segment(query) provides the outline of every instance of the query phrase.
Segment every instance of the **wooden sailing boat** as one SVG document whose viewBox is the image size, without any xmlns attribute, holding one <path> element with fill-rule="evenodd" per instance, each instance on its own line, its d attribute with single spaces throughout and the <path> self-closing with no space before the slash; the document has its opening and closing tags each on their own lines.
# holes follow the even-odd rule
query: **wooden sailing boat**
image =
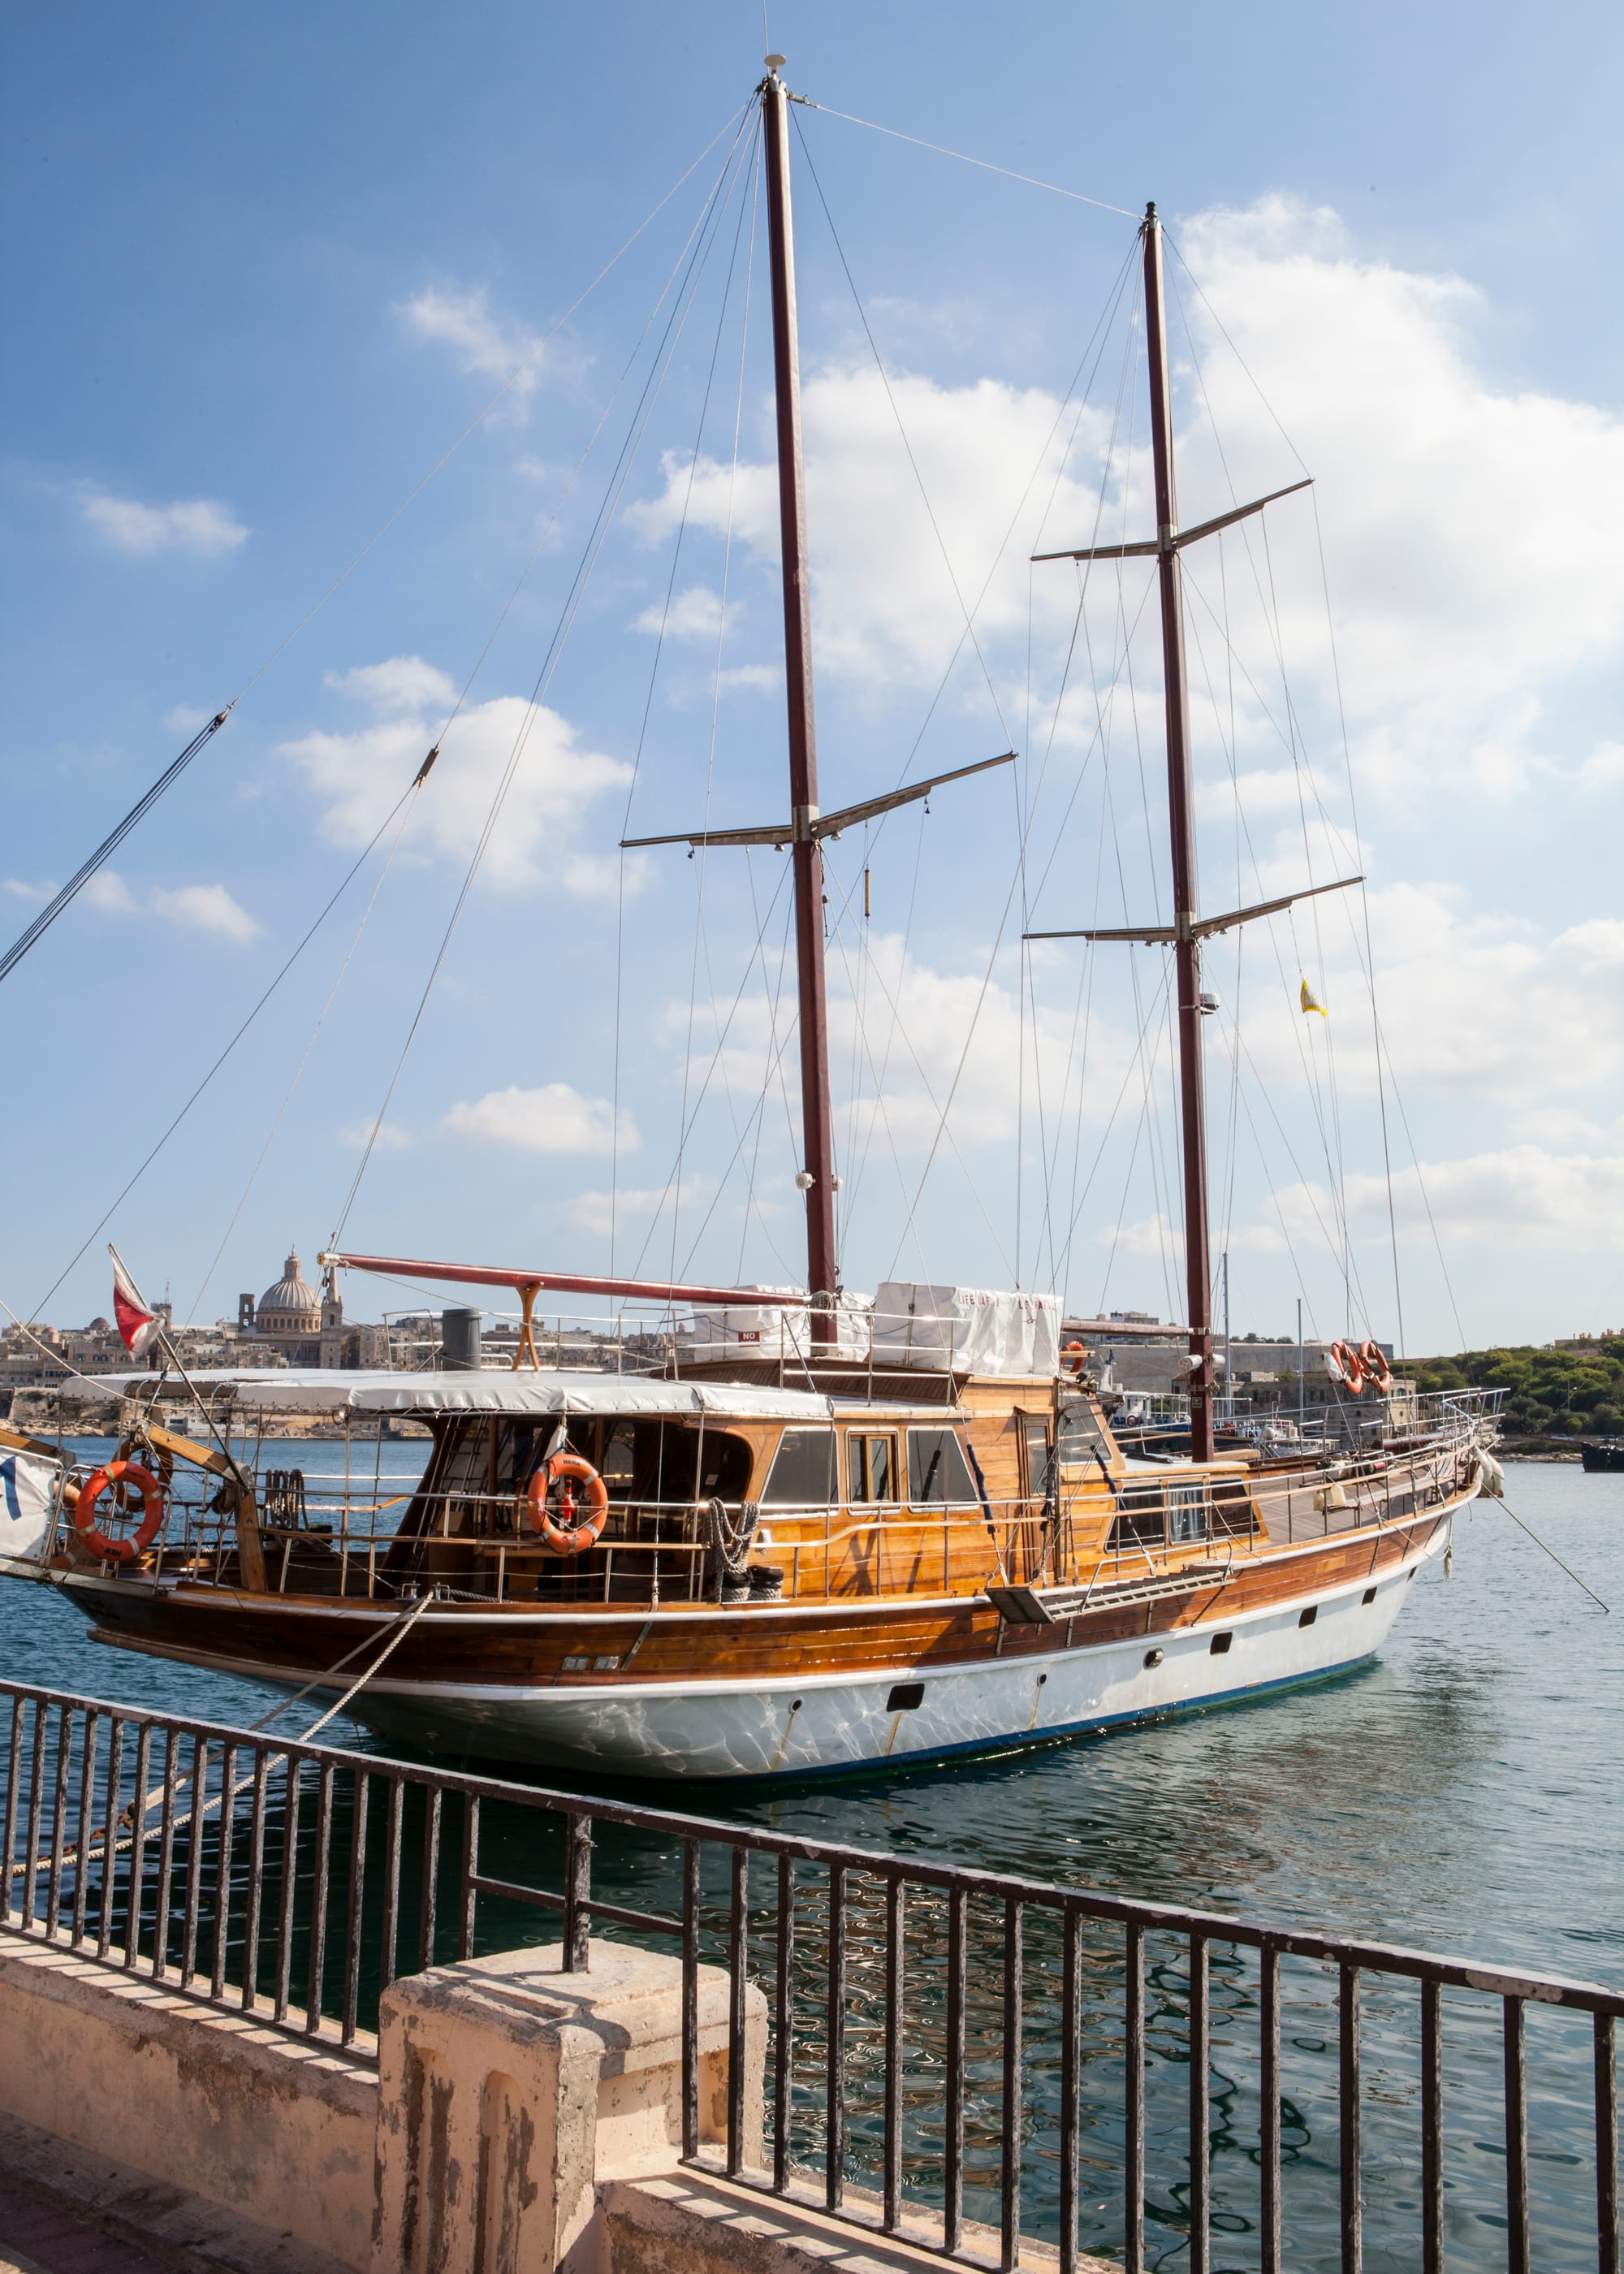
<svg viewBox="0 0 1624 2274">
<path fill-rule="evenodd" d="M 266 1480 L 232 1453 L 147 1425 L 123 1449 L 165 1502 L 162 1528 L 138 1549 L 97 1520 L 111 1486 L 87 1478 L 64 1517 L 56 1577 L 103 1642 L 343 1697 L 359 1720 L 428 1748 L 592 1771 L 698 1778 L 808 1773 L 1053 1739 L 1319 1675 L 1371 1656 L 1488 1470 L 1478 1404 L 1450 1399 L 1400 1438 L 1347 1426 L 1274 1457 L 1216 1450 L 1202 1087 L 1201 939 L 1287 902 L 1204 918 L 1197 909 L 1179 554 L 1220 522 L 1182 531 L 1177 520 L 1158 218 L 1151 207 L 1141 227 L 1155 468 L 1156 535 L 1104 553 L 1154 555 L 1160 576 L 1175 912 L 1172 927 L 1086 936 L 1167 941 L 1177 962 L 1189 1326 L 1189 1455 L 1152 1460 L 1119 1442 L 1049 1298 L 892 1286 L 864 1314 L 839 1289 L 822 911 L 823 838 L 934 786 L 931 782 L 829 816 L 819 810 L 786 88 L 773 56 L 761 90 L 769 206 L 790 772 L 788 820 L 680 841 L 789 845 L 795 893 L 808 1287 L 786 1295 L 332 1252 L 323 1266 L 515 1290 L 525 1321 L 513 1373 L 275 1375 L 237 1384 L 238 1412 L 324 1405 L 362 1422 L 407 1414 L 429 1422 L 434 1441 L 422 1480 L 394 1530 Z M 548 1289 L 692 1304 L 716 1330 L 658 1379 L 543 1368 L 530 1328 L 538 1295 Z M 169 1476 L 200 1471 L 212 1498 L 189 1502 Z"/>
</svg>

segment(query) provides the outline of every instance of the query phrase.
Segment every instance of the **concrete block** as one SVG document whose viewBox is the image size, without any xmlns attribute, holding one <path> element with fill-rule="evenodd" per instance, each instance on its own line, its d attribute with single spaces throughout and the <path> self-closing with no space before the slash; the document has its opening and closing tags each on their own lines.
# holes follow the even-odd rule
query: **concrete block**
<svg viewBox="0 0 1624 2274">
<path fill-rule="evenodd" d="M 560 1946 L 488 1957 L 405 1978 L 387 1992 L 380 2014 L 380 2087 L 373 2274 L 548 2274 L 568 2263 L 573 2273 L 606 2267 L 598 2192 L 605 2180 L 675 2169 L 680 2145 L 680 1959 L 594 1939 L 585 1971 L 564 1973 Z M 701 2136 L 715 2141 L 726 2135 L 728 1982 L 725 1971 L 703 1967 L 698 1982 Z M 766 2001 L 754 1987 L 746 2002 L 746 2159 L 761 2157 Z"/>
</svg>

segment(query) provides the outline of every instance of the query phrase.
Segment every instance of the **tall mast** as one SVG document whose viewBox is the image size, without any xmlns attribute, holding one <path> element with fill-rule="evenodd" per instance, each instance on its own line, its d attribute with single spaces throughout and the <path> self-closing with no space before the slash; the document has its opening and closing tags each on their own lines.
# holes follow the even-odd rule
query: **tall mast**
<svg viewBox="0 0 1624 2274">
<path fill-rule="evenodd" d="M 1202 1015 L 1187 687 L 1160 228 L 1154 203 L 1147 205 L 1143 228 L 1145 294 L 1163 659 L 1180 1074 L 1192 1457 L 1207 1461 L 1214 1453 L 1213 1350 L 1204 1106 Z"/>
<path fill-rule="evenodd" d="M 834 1342 L 836 1272 L 832 1119 L 829 1066 L 821 847 L 811 828 L 819 816 L 812 671 L 810 608 L 789 169 L 788 96 L 777 70 L 784 58 L 771 56 L 761 92 L 767 171 L 782 566 L 804 1156 L 801 1176 L 807 1210 L 808 1284 L 814 1299 L 811 1324 L 814 1343 Z"/>
</svg>

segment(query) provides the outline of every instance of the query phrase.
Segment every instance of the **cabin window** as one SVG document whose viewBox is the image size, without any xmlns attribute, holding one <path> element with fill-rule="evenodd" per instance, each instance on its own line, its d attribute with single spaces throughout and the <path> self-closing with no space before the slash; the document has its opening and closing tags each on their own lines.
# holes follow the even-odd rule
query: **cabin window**
<svg viewBox="0 0 1624 2274">
<path fill-rule="evenodd" d="M 899 1498 L 896 1437 L 891 1434 L 862 1434 L 853 1432 L 847 1435 L 848 1498 L 852 1503 L 893 1503 Z"/>
<path fill-rule="evenodd" d="M 1169 1485 L 1167 1491 L 1168 1510 L 1168 1538 L 1169 1545 L 1185 1544 L 1204 1540 L 1206 1533 L 1203 1487 L 1199 1484 Z"/>
<path fill-rule="evenodd" d="M 1053 1478 L 1053 1463 L 1047 1423 L 1041 1417 L 1022 1415 L 1021 1419 L 1027 1498 L 1038 1501 L 1047 1501 L 1051 1494 Z"/>
<path fill-rule="evenodd" d="M 1091 1402 L 1084 1398 L 1063 1406 L 1058 1419 L 1057 1457 L 1062 1464 L 1073 1465 L 1092 1459 L 1097 1454 L 1109 1461 L 1113 1449 L 1109 1438 Z"/>
<path fill-rule="evenodd" d="M 919 1428 L 907 1431 L 909 1499 L 914 1505 L 957 1505 L 975 1502 L 975 1492 L 959 1439 L 951 1428 Z"/>
<path fill-rule="evenodd" d="M 1318 1606 L 1310 1606 L 1300 1611 L 1298 1623 L 1299 1628 L 1306 1628 L 1316 1623 Z"/>
<path fill-rule="evenodd" d="M 831 1428 L 789 1429 L 784 1431 L 762 1499 L 763 1506 L 829 1508 L 836 1495 L 836 1438 Z"/>
<path fill-rule="evenodd" d="M 600 1465 L 600 1472 L 610 1490 L 612 1498 L 624 1498 L 629 1494 L 635 1471 L 635 1442 L 634 1426 L 630 1421 L 623 1420 L 613 1425 L 608 1433 Z"/>
</svg>

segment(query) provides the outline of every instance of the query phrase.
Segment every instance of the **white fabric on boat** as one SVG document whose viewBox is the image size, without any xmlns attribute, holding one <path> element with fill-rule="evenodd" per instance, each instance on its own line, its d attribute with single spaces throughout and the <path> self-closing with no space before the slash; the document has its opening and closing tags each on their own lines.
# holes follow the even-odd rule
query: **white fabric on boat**
<svg viewBox="0 0 1624 2274">
<path fill-rule="evenodd" d="M 459 1412 L 529 1414 L 680 1415 L 719 1414 L 747 1419 L 801 1419 L 828 1418 L 836 1407 L 832 1397 L 806 1390 L 570 1372 L 391 1373 L 290 1369 L 262 1373 L 222 1371 L 195 1373 L 190 1378 L 200 1389 L 230 1386 L 236 1405 L 248 1411 L 422 1414 Z M 76 1395 L 94 1394 L 112 1400 L 154 1383 L 149 1372 L 93 1377 L 76 1384 Z"/>
<path fill-rule="evenodd" d="M 0 1574 L 38 1578 L 41 1575 L 54 1532 L 55 1494 L 61 1472 L 55 1464 L 17 1450 L 0 1449 Z"/>
<path fill-rule="evenodd" d="M 997 1376 L 1051 1377 L 1057 1372 L 1063 1307 L 1056 1294 L 978 1289 L 947 1284 L 885 1281 L 877 1287 L 874 1306 L 874 1356 L 890 1364 Z"/>
</svg>

